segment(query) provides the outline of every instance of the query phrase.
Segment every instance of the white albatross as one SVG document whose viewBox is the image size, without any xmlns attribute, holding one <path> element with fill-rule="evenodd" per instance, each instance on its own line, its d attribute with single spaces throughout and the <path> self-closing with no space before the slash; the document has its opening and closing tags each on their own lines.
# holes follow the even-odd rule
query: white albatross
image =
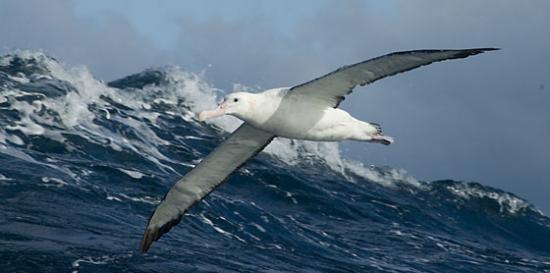
<svg viewBox="0 0 550 273">
<path fill-rule="evenodd" d="M 229 94 L 215 110 L 205 111 L 199 114 L 200 120 L 231 114 L 245 122 L 224 142 L 181 179 L 171 188 L 150 218 L 140 245 L 141 252 L 146 252 L 152 243 L 178 223 L 187 210 L 227 180 L 232 173 L 258 153 L 276 137 L 321 141 L 332 141 L 351 140 L 373 142 L 389 145 L 393 142 L 392 138 L 382 134 L 380 126 L 375 123 L 359 121 L 346 112 L 337 108 L 344 98 L 348 94 L 358 85 L 364 86 L 377 80 L 435 62 L 451 59 L 464 58 L 487 51 L 496 50 L 495 47 L 457 50 L 419 50 L 393 53 L 355 64 L 343 67 L 326 75 L 294 87 L 273 89 L 256 94 L 241 92 Z"/>
</svg>

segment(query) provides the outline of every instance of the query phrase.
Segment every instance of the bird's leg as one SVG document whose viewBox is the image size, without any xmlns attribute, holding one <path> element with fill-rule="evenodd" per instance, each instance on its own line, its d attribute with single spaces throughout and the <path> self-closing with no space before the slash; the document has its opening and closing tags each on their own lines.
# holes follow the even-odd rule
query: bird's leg
<svg viewBox="0 0 550 273">
<path fill-rule="evenodd" d="M 380 134 L 376 134 L 372 136 L 371 135 L 372 139 L 370 142 L 379 143 L 385 145 L 389 145 L 393 143 L 394 141 L 394 139 L 393 138 L 389 136 L 385 136 Z"/>
</svg>

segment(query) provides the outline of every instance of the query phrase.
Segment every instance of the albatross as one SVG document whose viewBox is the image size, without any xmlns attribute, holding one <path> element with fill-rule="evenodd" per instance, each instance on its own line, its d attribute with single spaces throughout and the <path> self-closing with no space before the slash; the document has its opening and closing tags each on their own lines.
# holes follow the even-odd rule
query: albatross
<svg viewBox="0 0 550 273">
<path fill-rule="evenodd" d="M 232 115 L 245 122 L 229 136 L 226 140 L 175 184 L 167 193 L 150 218 L 140 245 L 141 253 L 147 252 L 153 242 L 157 240 L 174 226 L 179 223 L 186 211 L 226 181 L 230 175 L 267 146 L 275 137 L 319 141 L 332 141 L 353 140 L 389 145 L 393 143 L 393 138 L 383 135 L 380 124 L 358 120 L 345 111 L 337 108 L 344 99 L 357 85 L 364 86 L 380 79 L 443 60 L 458 59 L 498 49 L 494 48 L 474 48 L 453 50 L 420 50 L 396 52 L 358 63 L 342 67 L 330 73 L 302 84 L 289 88 L 277 88 L 258 93 L 237 92 L 229 94 L 215 109 L 201 112 L 198 116 L 200 121 L 225 115 Z"/>
</svg>

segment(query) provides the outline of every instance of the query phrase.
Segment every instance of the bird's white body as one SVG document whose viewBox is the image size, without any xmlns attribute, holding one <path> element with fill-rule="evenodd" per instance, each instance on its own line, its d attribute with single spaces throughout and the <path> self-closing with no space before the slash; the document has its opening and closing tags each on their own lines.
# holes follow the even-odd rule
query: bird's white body
<svg viewBox="0 0 550 273">
<path fill-rule="evenodd" d="M 201 113 L 203 119 L 226 114 L 232 115 L 246 122 L 256 128 L 270 133 L 279 137 L 317 141 L 335 141 L 350 140 L 376 142 L 388 145 L 394 141 L 391 137 L 383 136 L 378 125 L 358 120 L 345 111 L 337 108 L 331 107 L 321 101 L 313 99 L 305 99 L 301 96 L 295 95 L 286 88 L 277 88 L 254 94 L 245 92 L 234 93 L 227 96 L 224 102 L 219 105 L 217 109 Z"/>
<path fill-rule="evenodd" d="M 303 100 L 298 97 L 287 94 L 289 88 L 278 88 L 268 90 L 261 93 L 254 94 L 241 92 L 240 97 L 246 96 L 250 104 L 249 110 L 232 114 L 246 122 L 257 128 L 271 133 L 280 137 L 318 141 L 335 141 L 350 140 L 367 141 L 380 140 L 381 136 L 379 130 L 376 125 L 361 121 L 356 119 L 344 110 L 323 105 L 311 100 Z M 389 141 L 391 141 L 389 137 L 385 137 Z"/>
</svg>

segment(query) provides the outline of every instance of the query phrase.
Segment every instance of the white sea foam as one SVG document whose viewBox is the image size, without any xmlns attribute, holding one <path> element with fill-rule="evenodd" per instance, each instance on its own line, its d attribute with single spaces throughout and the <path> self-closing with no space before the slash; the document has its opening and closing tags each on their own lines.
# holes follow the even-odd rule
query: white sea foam
<svg viewBox="0 0 550 273">
<path fill-rule="evenodd" d="M 137 171 L 124 169 L 122 168 L 118 168 L 118 170 L 126 174 L 132 178 L 136 179 L 140 179 L 144 177 L 145 175 L 142 173 Z"/>
<path fill-rule="evenodd" d="M 13 181 L 14 179 L 7 177 L 4 175 L 0 173 L 0 186 L 7 186 L 12 184 L 8 181 Z"/>
<path fill-rule="evenodd" d="M 164 78 L 161 84 L 148 86 L 127 92 L 112 88 L 94 78 L 86 68 L 81 66 L 67 67 L 39 52 L 21 51 L 16 53 L 18 57 L 25 59 L 33 58 L 49 71 L 49 75 L 42 76 L 63 80 L 74 86 L 77 91 L 69 91 L 64 96 L 51 98 L 47 97 L 30 103 L 24 100 L 17 100 L 16 97 L 21 95 L 18 90 L 4 90 L 3 95 L 10 103 L 11 109 L 19 112 L 19 119 L 12 125 L 0 130 L 0 143 L 5 144 L 7 140 L 15 144 L 24 144 L 9 132 L 18 131 L 28 135 L 43 135 L 56 141 L 65 142 L 62 132 L 69 131 L 95 143 L 110 145 L 112 149 L 120 151 L 124 149 L 131 150 L 143 155 L 149 160 L 164 168 L 175 172 L 172 168 L 161 162 L 175 162 L 158 151 L 158 146 L 170 144 L 161 138 L 141 120 L 146 120 L 154 125 L 160 114 L 179 116 L 188 122 L 199 123 L 195 118 L 195 113 L 215 107 L 224 92 L 211 86 L 203 79 L 203 75 L 187 72 L 178 67 L 162 68 Z M 337 143 L 302 141 L 276 138 L 264 151 L 291 166 L 306 161 L 323 162 L 331 169 L 353 181 L 353 174 L 387 186 L 395 185 L 395 181 L 419 185 L 418 181 L 402 170 L 393 170 L 381 172 L 373 168 L 366 167 L 360 162 L 344 159 Z M 93 122 L 97 115 L 89 109 L 92 105 L 97 108 L 102 109 L 101 113 L 107 118 L 133 128 L 140 137 L 139 141 L 128 139 Z M 237 128 L 242 122 L 236 118 L 225 116 L 208 122 L 229 133 Z M 110 106 L 104 97 L 132 109 L 132 116 L 111 116 L 108 110 Z M 171 105 L 168 110 L 162 113 L 153 112 L 151 104 Z M 234 85 L 235 89 L 249 91 L 253 89 L 242 85 Z M 56 114 L 39 114 L 44 107 Z M 9 64 L 5 57 L 1 63 Z M 34 76 L 25 75 L 30 78 Z"/>
<path fill-rule="evenodd" d="M 143 111 L 139 111 L 147 98 L 143 97 L 138 100 L 134 94 L 109 87 L 102 82 L 97 80 L 85 67 L 72 67 L 67 69 L 61 64 L 39 52 L 22 51 L 17 53 L 19 58 L 35 60 L 51 74 L 42 76 L 66 81 L 75 87 L 76 91 L 70 91 L 62 97 L 45 97 L 31 102 L 16 99 L 26 94 L 18 90 L 2 90 L 3 96 L 10 104 L 10 109 L 19 112 L 19 120 L 15 120 L 12 125 L 0 129 L 0 143 L 6 143 L 6 140 L 18 140 L 8 137 L 12 131 L 18 131 L 28 135 L 43 135 L 53 140 L 64 143 L 65 139 L 61 134 L 66 131 L 70 131 L 92 142 L 101 144 L 108 143 L 115 150 L 129 149 L 144 155 L 156 164 L 172 170 L 169 166 L 164 165 L 158 160 L 173 161 L 160 153 L 156 147 L 160 145 L 167 145 L 168 143 L 157 136 L 152 130 L 136 119 L 142 118 L 154 122 L 158 114 Z M 109 98 L 114 101 L 135 110 L 136 117 L 119 118 L 115 120 L 133 128 L 142 136 L 140 141 L 127 140 L 114 132 L 94 123 L 95 115 L 88 107 L 93 106 L 98 107 L 108 113 L 109 103 L 102 98 Z M 40 111 L 47 108 L 48 112 Z"/>
<path fill-rule="evenodd" d="M 69 184 L 68 183 L 60 179 L 51 177 L 42 177 L 41 180 L 44 184 L 44 186 L 48 187 L 52 187 L 51 186 L 60 188 L 65 186 Z"/>
<path fill-rule="evenodd" d="M 19 137 L 16 135 L 6 135 L 5 138 L 8 141 L 14 144 L 19 145 L 23 145 L 25 144 L 23 140 Z"/>
<path fill-rule="evenodd" d="M 107 200 L 121 202 L 123 201 L 119 198 L 115 196 L 108 195 L 106 198 Z"/>
<path fill-rule="evenodd" d="M 224 235 L 228 236 L 232 236 L 233 234 L 224 230 L 217 226 L 209 219 L 203 214 L 200 214 L 200 218 L 202 221 L 204 223 L 210 226 L 217 232 Z"/>
<path fill-rule="evenodd" d="M 161 201 L 157 198 L 149 196 L 137 197 L 130 196 L 126 194 L 122 193 L 119 193 L 118 195 L 123 198 L 134 202 L 139 202 L 154 205 L 158 205 L 160 202 Z M 109 196 L 106 198 L 110 200 L 121 200 L 115 197 L 111 197 L 111 199 L 109 199 Z"/>
<path fill-rule="evenodd" d="M 114 262 L 118 261 L 116 260 L 127 259 L 128 259 L 134 256 L 133 252 L 128 252 L 126 253 L 114 255 L 90 256 L 85 256 L 77 259 L 72 262 L 71 264 L 73 271 L 70 272 L 75 273 L 81 272 L 80 271 L 81 264 L 86 264 L 101 265 L 108 264 Z"/>
<path fill-rule="evenodd" d="M 0 180 L 9 181 L 10 180 L 14 180 L 11 178 L 9 178 L 5 176 L 2 174 L 0 174 Z"/>
<path fill-rule="evenodd" d="M 498 203 L 500 208 L 500 213 L 507 212 L 513 214 L 515 214 L 531 206 L 529 203 L 523 200 L 508 193 L 504 192 L 499 192 L 466 184 L 461 183 L 448 186 L 447 185 L 447 189 L 454 194 L 458 196 L 468 200 L 472 198 L 488 198 Z"/>
<path fill-rule="evenodd" d="M 16 82 L 21 83 L 27 83 L 31 81 L 23 75 L 20 74 L 16 76 L 9 76 L 9 79 Z"/>
</svg>

